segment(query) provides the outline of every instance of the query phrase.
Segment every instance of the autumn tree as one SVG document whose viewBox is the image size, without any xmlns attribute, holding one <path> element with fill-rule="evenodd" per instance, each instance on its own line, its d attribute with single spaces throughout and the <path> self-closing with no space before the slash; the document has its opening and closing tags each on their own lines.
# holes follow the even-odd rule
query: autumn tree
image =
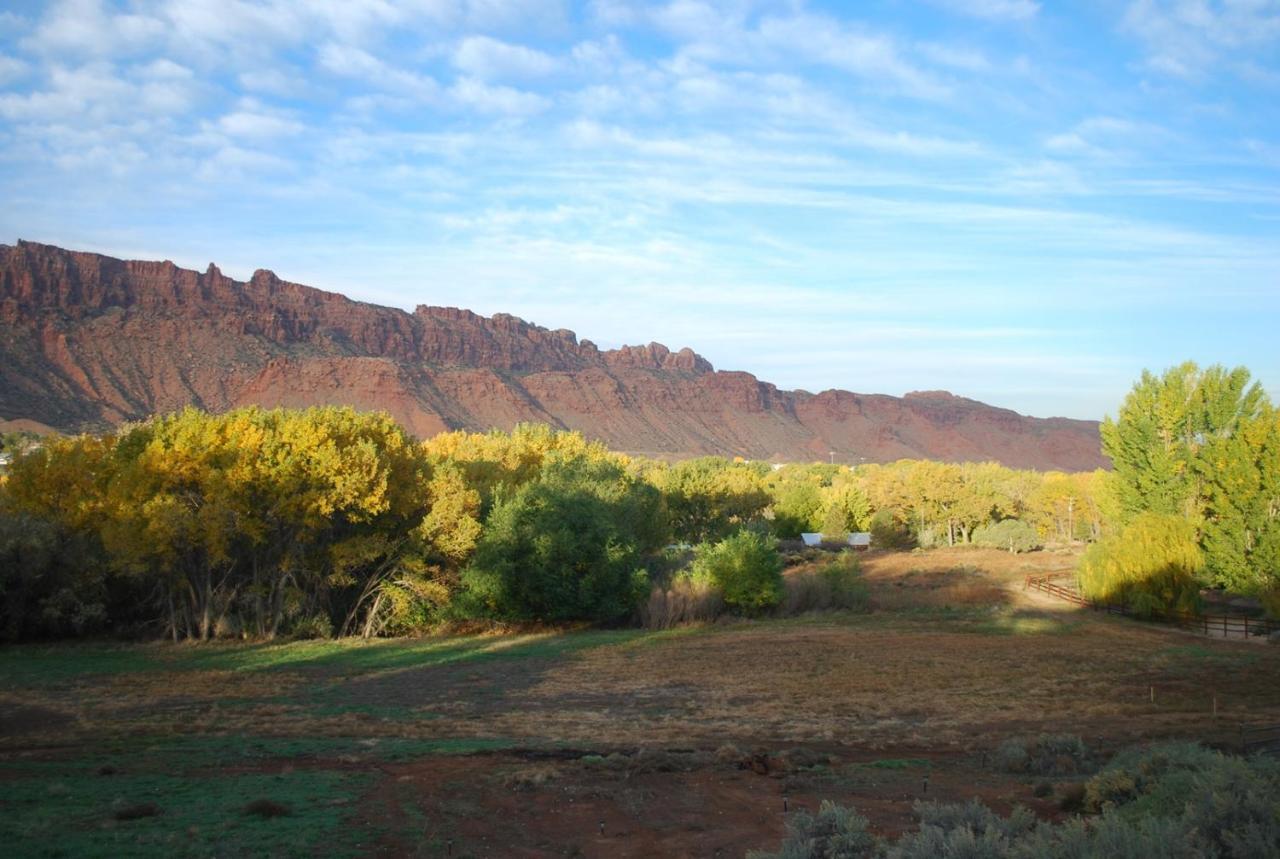
<svg viewBox="0 0 1280 859">
<path fill-rule="evenodd" d="M 749 463 L 736 463 L 720 457 L 702 457 L 673 464 L 656 475 L 656 483 L 664 496 L 674 536 L 678 539 L 696 543 L 725 536 L 738 527 L 761 519 L 771 500 L 765 489 L 761 471 Z"/>
</svg>

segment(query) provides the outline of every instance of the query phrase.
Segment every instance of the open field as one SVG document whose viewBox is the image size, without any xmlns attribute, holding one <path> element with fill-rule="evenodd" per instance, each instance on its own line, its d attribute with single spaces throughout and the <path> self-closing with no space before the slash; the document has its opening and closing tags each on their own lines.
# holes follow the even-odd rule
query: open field
<svg viewBox="0 0 1280 859">
<path fill-rule="evenodd" d="M 927 789 L 929 798 L 981 797 L 1000 811 L 1020 802 L 1049 817 L 1057 813 L 1053 796 L 1036 797 L 1033 781 L 995 771 L 986 758 L 1004 739 L 1043 731 L 1076 733 L 1102 752 L 1145 737 L 1186 737 L 1230 745 L 1242 724 L 1280 723 L 1280 648 L 1202 639 L 1025 597 L 1019 587 L 1026 573 L 1071 568 L 1068 554 L 947 550 L 868 556 L 864 566 L 876 610 L 869 614 L 826 614 L 657 632 L 622 630 L 380 641 L 182 646 L 91 644 L 10 647 L 0 653 L 0 837 L 9 855 L 101 855 L 741 856 L 747 849 L 775 845 L 783 832 L 784 808 L 814 807 L 823 797 L 858 806 L 883 833 L 911 826 L 911 803 Z"/>
</svg>

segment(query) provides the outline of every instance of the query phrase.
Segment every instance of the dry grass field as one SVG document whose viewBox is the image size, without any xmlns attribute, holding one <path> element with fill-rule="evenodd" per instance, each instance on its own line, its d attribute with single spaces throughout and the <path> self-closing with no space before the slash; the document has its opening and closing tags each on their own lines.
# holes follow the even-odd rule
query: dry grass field
<svg viewBox="0 0 1280 859">
<path fill-rule="evenodd" d="M 1027 779 L 995 771 L 990 756 L 1008 738 L 1047 732 L 1078 734 L 1101 753 L 1150 737 L 1186 737 L 1229 746 L 1243 724 L 1280 723 L 1280 647 L 1214 640 L 1072 609 L 1020 591 L 1026 573 L 1071 569 L 1070 554 L 947 550 L 924 553 L 872 553 L 863 562 L 874 610 L 721 624 L 659 632 L 610 630 L 349 643 L 21 646 L 0 651 L 0 839 L 9 855 L 102 855 L 734 856 L 778 842 L 787 810 L 814 807 L 823 797 L 854 804 L 884 833 L 910 827 L 914 799 L 981 797 L 1000 810 L 1021 802 L 1046 817 L 1058 814 L 1053 796 Z"/>
</svg>

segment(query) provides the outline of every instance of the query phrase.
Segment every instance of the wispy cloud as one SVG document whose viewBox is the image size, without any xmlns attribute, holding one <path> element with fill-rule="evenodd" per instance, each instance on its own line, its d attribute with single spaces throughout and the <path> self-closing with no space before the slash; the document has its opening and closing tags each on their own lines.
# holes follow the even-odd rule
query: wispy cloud
<svg viewBox="0 0 1280 859">
<path fill-rule="evenodd" d="M 1147 49 L 1146 63 L 1153 71 L 1184 78 L 1195 78 L 1206 74 L 1220 63 L 1237 64 L 1255 52 L 1269 53 L 1273 59 L 1280 46 L 1280 5 L 1272 0 L 1132 0 L 1123 19 L 1124 29 L 1139 38 Z"/>
</svg>

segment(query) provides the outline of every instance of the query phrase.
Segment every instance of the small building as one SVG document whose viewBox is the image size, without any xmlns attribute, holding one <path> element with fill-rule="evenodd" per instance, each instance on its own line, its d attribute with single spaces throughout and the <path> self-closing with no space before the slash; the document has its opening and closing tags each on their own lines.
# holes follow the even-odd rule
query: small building
<svg viewBox="0 0 1280 859">
<path fill-rule="evenodd" d="M 867 532 L 851 532 L 846 535 L 846 543 L 856 550 L 864 551 L 869 549 L 871 545 L 871 534 Z M 804 544 L 809 547 L 818 547 L 824 542 L 822 533 L 806 532 L 801 534 Z"/>
</svg>

